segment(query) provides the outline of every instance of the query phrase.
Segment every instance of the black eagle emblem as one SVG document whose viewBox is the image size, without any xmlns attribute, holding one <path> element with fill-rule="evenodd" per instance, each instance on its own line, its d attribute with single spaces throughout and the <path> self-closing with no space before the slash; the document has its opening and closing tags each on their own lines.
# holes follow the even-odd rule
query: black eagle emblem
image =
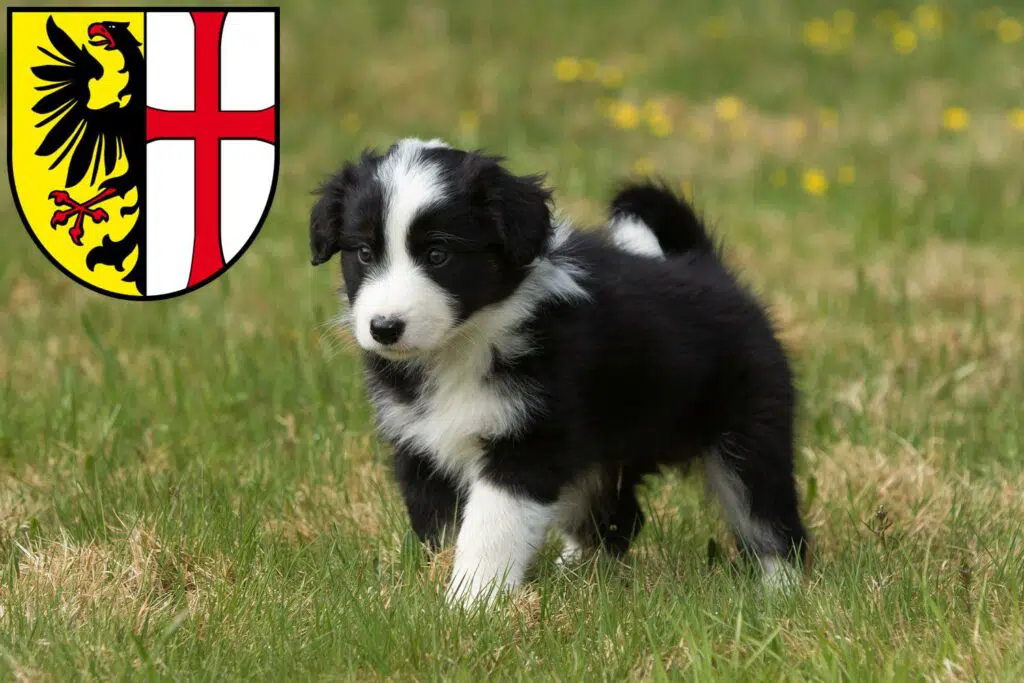
<svg viewBox="0 0 1024 683">
<path fill-rule="evenodd" d="M 49 127 L 35 154 L 52 159 L 49 169 L 54 170 L 67 159 L 68 163 L 64 187 L 50 192 L 49 197 L 58 208 L 51 217 L 51 227 L 67 225 L 71 221 L 69 236 L 74 244 L 81 246 L 87 217 L 94 223 L 106 222 L 110 217 L 100 205 L 113 197 L 123 198 L 135 188 L 138 201 L 121 209 L 121 217 L 135 215 L 135 221 L 125 237 L 116 241 L 105 235 L 100 245 L 90 250 L 85 261 L 90 271 L 100 264 L 112 266 L 119 272 L 124 271 L 124 261 L 140 245 L 144 224 L 141 180 L 145 171 L 145 66 L 140 42 L 131 32 L 126 22 L 103 21 L 91 24 L 88 29 L 89 45 L 119 52 L 125 62 L 120 74 L 127 74 L 127 84 L 118 92 L 117 101 L 98 108 L 91 107 L 90 82 L 105 78 L 104 68 L 84 46 L 76 44 L 51 16 L 45 25 L 50 46 L 37 48 L 52 62 L 33 67 L 30 71 L 44 83 L 34 88 L 41 93 L 32 110 L 43 117 L 37 124 L 37 128 Z M 83 201 L 73 198 L 69 190 L 88 178 L 91 186 L 102 178 L 96 195 Z M 141 291 L 144 281 L 144 260 L 140 254 L 135 266 L 122 280 L 134 283 Z M 127 161 L 127 170 L 121 175 L 110 177 L 121 158 Z"/>
</svg>

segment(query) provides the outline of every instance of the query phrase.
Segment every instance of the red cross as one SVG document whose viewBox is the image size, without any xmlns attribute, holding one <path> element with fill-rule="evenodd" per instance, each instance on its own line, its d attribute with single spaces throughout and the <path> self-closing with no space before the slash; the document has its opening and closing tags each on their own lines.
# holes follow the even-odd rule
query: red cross
<svg viewBox="0 0 1024 683">
<path fill-rule="evenodd" d="M 225 11 L 192 11 L 191 16 L 195 26 L 195 107 L 193 111 L 175 111 L 147 108 L 147 141 L 162 139 L 193 139 L 195 146 L 195 241 L 188 287 L 199 284 L 218 273 L 225 266 L 220 240 L 220 141 L 224 139 L 253 139 L 275 143 L 276 113 L 273 106 L 257 111 L 221 111 L 220 106 L 220 38 Z"/>
</svg>

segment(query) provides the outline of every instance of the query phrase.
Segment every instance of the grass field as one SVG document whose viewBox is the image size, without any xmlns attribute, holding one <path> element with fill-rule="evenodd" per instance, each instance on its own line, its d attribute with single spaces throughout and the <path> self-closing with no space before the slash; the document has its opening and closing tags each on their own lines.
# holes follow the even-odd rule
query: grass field
<svg viewBox="0 0 1024 683">
<path fill-rule="evenodd" d="M 1000 9 L 963 0 L 938 5 L 866 0 L 845 5 L 807 0 L 669 1 L 441 2 L 288 0 L 282 12 L 282 163 L 274 208 L 256 244 L 224 278 L 186 298 L 148 304 L 111 301 L 77 286 L 54 269 L 27 237 L 9 198 L 0 211 L 0 678 L 19 680 L 155 678 L 199 680 L 414 679 L 703 680 L 1024 680 L 1024 3 L 1006 0 Z M 388 450 L 375 438 L 355 356 L 328 327 L 337 310 L 338 269 L 308 266 L 307 221 L 312 189 L 324 174 L 366 145 L 384 146 L 402 135 L 434 136 L 503 153 L 518 171 L 547 171 L 561 209 L 584 222 L 600 222 L 611 182 L 629 173 L 659 173 L 692 194 L 726 239 L 731 260 L 770 304 L 798 370 L 801 396 L 799 481 L 817 553 L 807 586 L 790 598 L 768 598 L 755 582 L 708 562 L 709 539 L 731 549 L 724 525 L 696 481 L 674 476 L 651 484 L 644 500 L 652 522 L 626 563 L 598 560 L 570 572 L 553 567 L 554 544 L 546 549 L 532 581 L 505 606 L 486 614 L 450 614 L 441 604 L 450 556 L 429 557 L 414 540 L 387 472 Z"/>
</svg>

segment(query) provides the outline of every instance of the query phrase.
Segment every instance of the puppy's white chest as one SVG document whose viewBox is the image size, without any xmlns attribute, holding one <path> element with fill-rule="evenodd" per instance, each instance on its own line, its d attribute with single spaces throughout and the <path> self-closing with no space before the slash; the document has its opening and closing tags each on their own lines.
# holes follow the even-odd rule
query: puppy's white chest
<svg viewBox="0 0 1024 683">
<path fill-rule="evenodd" d="M 431 376 L 421 388 L 419 396 L 411 403 L 400 403 L 391 395 L 381 395 L 375 399 L 381 430 L 393 441 L 409 445 L 428 454 L 441 469 L 465 482 L 473 479 L 483 452 L 483 440 L 507 435 L 517 430 L 526 418 L 528 403 L 526 394 L 509 383 L 483 374 L 446 372 Z"/>
</svg>

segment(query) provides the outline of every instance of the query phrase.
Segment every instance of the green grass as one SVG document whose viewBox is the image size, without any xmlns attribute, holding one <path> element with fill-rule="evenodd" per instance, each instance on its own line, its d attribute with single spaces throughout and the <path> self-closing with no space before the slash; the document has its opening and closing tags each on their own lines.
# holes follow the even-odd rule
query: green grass
<svg viewBox="0 0 1024 683">
<path fill-rule="evenodd" d="M 1024 41 L 1005 44 L 969 0 L 945 3 L 940 36 L 920 35 L 915 52 L 900 55 L 874 17 L 887 5 L 869 0 L 844 6 L 807 0 L 652 2 L 506 2 L 330 3 L 299 0 L 282 9 L 282 161 L 276 202 L 260 238 L 228 276 L 184 299 L 144 305 L 107 300 L 68 281 L 34 248 L 5 199 L 0 257 L 0 670 L 3 679 L 305 679 L 814 680 L 1022 680 L 1024 671 L 1024 132 L 1009 125 L 1009 110 L 1023 107 Z M 547 171 L 561 207 L 582 222 L 599 222 L 610 185 L 639 161 L 676 182 L 691 182 L 698 203 L 715 221 L 744 276 L 770 304 L 798 369 L 801 395 L 799 480 L 817 552 L 808 584 L 790 599 L 769 599 L 752 580 L 706 562 L 709 539 L 731 548 L 716 508 L 705 503 L 698 482 L 675 476 L 651 483 L 644 501 L 653 521 L 626 563 L 598 560 L 569 573 L 553 568 L 554 545 L 546 549 L 528 586 L 493 613 L 459 615 L 441 604 L 450 556 L 429 557 L 414 540 L 387 471 L 388 449 L 375 438 L 355 355 L 323 326 L 336 312 L 337 269 L 308 266 L 306 222 L 313 188 L 323 175 L 366 145 L 384 146 L 403 135 L 435 136 L 505 154 L 516 171 Z M 602 112 L 606 99 L 643 103 L 659 98 L 675 128 L 667 138 L 613 127 Z M 856 30 L 834 53 L 816 51 L 804 43 L 804 23 L 852 9 Z M 622 85 L 557 81 L 554 63 L 566 55 L 622 69 Z M 714 102 L 725 95 L 742 99 L 741 124 L 716 120 Z M 943 111 L 957 105 L 970 113 L 966 130 L 943 130 Z M 821 196 L 807 194 L 800 179 L 817 168 L 830 180 Z M 1004 0 L 1004 15 L 1024 21 L 1024 3 Z M 913 2 L 888 3 L 914 26 Z M 834 110 L 837 123 L 821 125 L 820 108 Z M 856 171 L 852 184 L 837 182 L 844 165 Z M 806 136 L 793 136 L 792 118 L 806 122 Z"/>
</svg>

